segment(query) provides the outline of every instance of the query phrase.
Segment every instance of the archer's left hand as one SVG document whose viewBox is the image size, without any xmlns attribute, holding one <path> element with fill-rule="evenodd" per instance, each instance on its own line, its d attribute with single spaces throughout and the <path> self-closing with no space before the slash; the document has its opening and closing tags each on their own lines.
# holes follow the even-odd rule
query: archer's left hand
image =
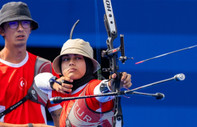
<svg viewBox="0 0 197 127">
<path fill-rule="evenodd" d="M 127 89 L 131 87 L 132 86 L 131 79 L 131 75 L 126 73 L 127 72 L 123 72 L 121 77 L 120 88 L 126 88 Z M 117 75 L 115 73 L 109 76 L 111 77 L 109 79 L 113 78 L 114 79 L 115 79 Z M 109 86 L 111 89 L 111 82 L 109 82 Z"/>
</svg>

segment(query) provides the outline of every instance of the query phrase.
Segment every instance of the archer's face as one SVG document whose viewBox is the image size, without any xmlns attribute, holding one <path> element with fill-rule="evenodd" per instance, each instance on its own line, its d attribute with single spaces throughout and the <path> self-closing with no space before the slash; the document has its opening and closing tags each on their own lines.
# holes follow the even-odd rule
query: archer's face
<svg viewBox="0 0 197 127">
<path fill-rule="evenodd" d="M 13 47 L 26 46 L 26 43 L 28 39 L 31 32 L 31 26 L 29 21 L 10 21 L 12 22 L 8 22 L 4 24 L 4 29 L 1 29 L 1 35 L 4 36 L 5 42 L 5 46 L 9 47 Z"/>
<path fill-rule="evenodd" d="M 62 72 L 64 76 L 65 77 L 70 79 L 75 80 L 82 78 L 85 74 L 86 70 L 86 65 L 84 57 L 82 55 L 72 54 L 66 54 L 68 55 L 64 55 L 62 58 L 62 62 L 61 64 L 62 68 Z"/>
</svg>

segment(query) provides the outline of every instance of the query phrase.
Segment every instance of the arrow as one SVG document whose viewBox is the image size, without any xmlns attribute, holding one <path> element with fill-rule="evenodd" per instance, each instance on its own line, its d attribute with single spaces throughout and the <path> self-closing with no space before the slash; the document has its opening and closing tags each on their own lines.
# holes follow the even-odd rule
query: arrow
<svg viewBox="0 0 197 127">
<path fill-rule="evenodd" d="M 147 61 L 161 57 L 174 53 L 186 50 L 191 49 L 197 47 L 197 45 L 192 45 L 194 46 L 191 46 L 184 48 L 173 51 L 159 55 L 154 57 L 143 60 L 135 63 L 135 64 L 139 64 L 144 62 Z"/>
</svg>

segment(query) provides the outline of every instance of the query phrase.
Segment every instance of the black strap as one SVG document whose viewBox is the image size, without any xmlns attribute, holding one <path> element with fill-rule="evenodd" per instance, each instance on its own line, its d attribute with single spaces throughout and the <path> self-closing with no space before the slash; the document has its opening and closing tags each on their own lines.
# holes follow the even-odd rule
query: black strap
<svg viewBox="0 0 197 127">
<path fill-rule="evenodd" d="M 13 110 L 22 104 L 29 99 L 29 95 L 27 95 L 15 104 L 11 106 L 2 112 L 0 114 L 0 118 Z"/>
</svg>

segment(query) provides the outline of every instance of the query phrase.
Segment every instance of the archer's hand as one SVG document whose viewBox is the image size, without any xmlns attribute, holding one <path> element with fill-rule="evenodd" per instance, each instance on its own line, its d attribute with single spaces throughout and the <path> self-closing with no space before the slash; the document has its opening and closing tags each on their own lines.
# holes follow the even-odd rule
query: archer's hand
<svg viewBox="0 0 197 127">
<path fill-rule="evenodd" d="M 120 88 L 126 88 L 127 89 L 131 87 L 132 86 L 131 79 L 131 75 L 126 73 L 127 72 L 123 72 L 122 75 L 120 84 Z M 110 74 L 109 79 L 115 79 L 117 75 L 115 73 L 111 75 Z M 109 82 L 109 86 L 111 89 L 112 85 L 111 87 L 111 82 Z"/>
<path fill-rule="evenodd" d="M 53 89 L 54 89 L 58 92 L 65 94 L 71 93 L 72 91 L 73 84 L 72 86 L 72 84 L 68 84 L 63 82 L 65 80 L 69 82 L 73 82 L 73 80 L 69 79 L 65 79 L 63 76 L 58 79 L 55 80 L 61 84 L 55 83 L 53 85 Z"/>
</svg>

